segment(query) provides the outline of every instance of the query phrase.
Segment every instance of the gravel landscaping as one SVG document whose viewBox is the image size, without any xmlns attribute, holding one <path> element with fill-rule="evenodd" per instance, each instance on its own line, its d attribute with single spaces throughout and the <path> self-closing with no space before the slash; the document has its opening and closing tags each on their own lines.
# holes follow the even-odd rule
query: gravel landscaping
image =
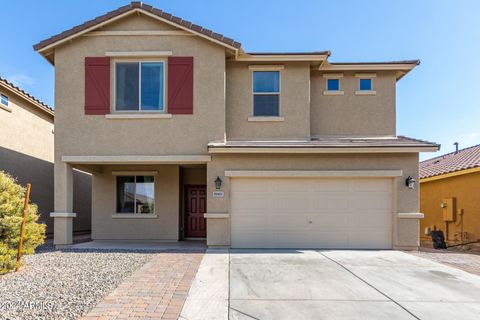
<svg viewBox="0 0 480 320">
<path fill-rule="evenodd" d="M 51 246 L 40 247 L 35 255 L 24 256 L 24 265 L 19 272 L 0 276 L 0 319 L 76 319 L 85 314 L 119 285 L 122 281 L 147 262 L 154 256 L 155 252 L 143 251 L 103 250 L 56 250 Z"/>
<path fill-rule="evenodd" d="M 464 252 L 458 251 L 454 248 L 446 250 L 438 250 L 426 248 L 421 248 L 419 252 L 412 251 L 407 253 L 423 258 L 424 258 L 447 265 L 460 269 L 464 271 L 472 273 L 480 276 L 480 255 L 476 252 Z"/>
</svg>

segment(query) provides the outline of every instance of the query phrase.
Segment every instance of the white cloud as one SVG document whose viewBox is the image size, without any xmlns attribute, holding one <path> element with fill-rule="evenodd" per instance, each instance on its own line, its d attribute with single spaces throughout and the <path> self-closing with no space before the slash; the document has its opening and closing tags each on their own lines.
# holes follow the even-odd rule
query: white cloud
<svg viewBox="0 0 480 320">
<path fill-rule="evenodd" d="M 22 87 L 27 87 L 32 85 L 35 83 L 35 79 L 25 74 L 15 74 L 10 76 L 9 77 L 8 75 L 7 80 L 17 86 Z"/>
</svg>

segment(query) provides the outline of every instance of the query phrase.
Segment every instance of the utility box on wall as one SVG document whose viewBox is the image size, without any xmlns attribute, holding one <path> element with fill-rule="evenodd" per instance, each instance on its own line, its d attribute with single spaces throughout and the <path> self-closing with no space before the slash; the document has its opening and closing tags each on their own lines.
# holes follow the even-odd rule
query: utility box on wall
<svg viewBox="0 0 480 320">
<path fill-rule="evenodd" d="M 455 198 L 446 198 L 448 199 L 443 199 L 442 202 L 441 206 L 443 210 L 443 221 L 447 222 L 451 222 L 455 221 L 455 209 L 456 203 Z"/>
</svg>

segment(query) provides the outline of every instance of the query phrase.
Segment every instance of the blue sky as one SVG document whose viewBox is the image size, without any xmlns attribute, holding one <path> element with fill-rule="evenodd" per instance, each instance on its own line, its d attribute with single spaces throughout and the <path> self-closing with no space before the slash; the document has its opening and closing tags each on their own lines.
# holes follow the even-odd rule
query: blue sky
<svg viewBox="0 0 480 320">
<path fill-rule="evenodd" d="M 233 38 L 242 43 L 246 51 L 299 51 L 332 50 L 330 61 L 385 61 L 421 58 L 422 64 L 397 84 L 397 130 L 399 134 L 441 143 L 443 153 L 453 150 L 453 143 L 458 140 L 461 148 L 480 143 L 480 18 L 480 1 L 470 0 L 376 1 L 339 0 L 335 1 L 313 0 L 249 0 L 237 1 L 151 0 L 147 3 Z M 3 45 L 0 54 L 0 75 L 14 82 L 43 101 L 54 106 L 54 76 L 53 67 L 31 48 L 33 44 L 83 22 L 128 3 L 128 1 L 42 0 L 23 0 L 19 1 L 2 1 L 2 15 L 0 33 Z M 423 159 L 433 156 L 425 153 Z"/>
</svg>

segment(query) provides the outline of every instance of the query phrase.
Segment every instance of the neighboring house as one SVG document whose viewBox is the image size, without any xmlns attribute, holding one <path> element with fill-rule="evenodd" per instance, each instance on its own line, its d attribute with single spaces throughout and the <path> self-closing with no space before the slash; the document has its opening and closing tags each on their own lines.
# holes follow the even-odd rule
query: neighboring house
<svg viewBox="0 0 480 320">
<path fill-rule="evenodd" d="M 72 168 L 78 168 L 93 173 L 92 239 L 134 239 L 166 241 L 206 237 L 208 246 L 288 248 L 293 247 L 329 248 L 416 248 L 419 244 L 419 215 L 418 189 L 409 189 L 405 182 L 408 177 L 418 178 L 418 153 L 438 150 L 438 145 L 396 135 L 396 82 L 418 64 L 418 60 L 380 63 L 328 63 L 329 52 L 295 53 L 246 53 L 238 42 L 142 3 L 134 2 L 39 43 L 33 47 L 55 66 L 56 137 L 55 164 L 56 203 L 54 212 L 56 244 L 71 244 L 71 222 L 76 219 L 72 207 L 71 178 Z"/>
<path fill-rule="evenodd" d="M 425 216 L 421 223 L 421 239 L 431 243 L 430 231 L 441 230 L 445 233 L 446 242 L 450 244 L 471 242 L 480 240 L 480 198 L 479 194 L 480 182 L 480 145 L 474 146 L 443 155 L 420 163 L 420 207 Z"/>
<path fill-rule="evenodd" d="M 40 222 L 46 223 L 48 232 L 53 232 L 53 219 L 48 215 L 54 209 L 54 111 L 50 107 L 6 80 L 0 77 L 0 171 L 4 171 L 16 178 L 18 182 L 24 186 L 28 183 L 32 184 L 31 200 L 38 205 L 40 214 Z M 79 213 L 80 219 L 75 222 L 75 231 L 90 231 L 90 199 L 91 179 L 89 175 L 77 172 L 75 176 L 75 207 Z"/>
</svg>

